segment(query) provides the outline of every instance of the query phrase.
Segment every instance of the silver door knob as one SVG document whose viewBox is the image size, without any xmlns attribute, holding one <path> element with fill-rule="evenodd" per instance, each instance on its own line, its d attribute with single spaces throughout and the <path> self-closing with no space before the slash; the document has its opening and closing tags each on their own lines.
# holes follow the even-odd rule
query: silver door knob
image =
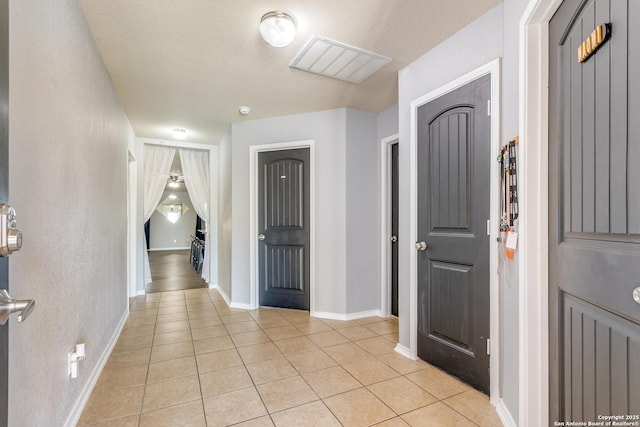
<svg viewBox="0 0 640 427">
<path fill-rule="evenodd" d="M 427 243 L 423 241 L 420 241 L 415 244 L 416 249 L 420 251 L 425 251 L 428 247 Z"/>
<path fill-rule="evenodd" d="M 35 306 L 35 300 L 17 300 L 12 298 L 5 289 L 0 289 L 0 325 L 4 325 L 7 321 L 9 316 L 13 313 L 18 313 L 18 322 L 21 322 L 29 316 Z"/>
<path fill-rule="evenodd" d="M 398 241 L 398 237 L 394 235 L 390 237 L 390 239 L 392 243 L 396 243 Z"/>
<path fill-rule="evenodd" d="M 261 234 L 258 235 L 258 240 L 262 241 L 266 239 L 266 236 L 265 235 L 261 233 Z"/>
<path fill-rule="evenodd" d="M 640 304 L 640 287 L 638 287 L 634 289 L 633 294 L 633 298 L 636 303 Z"/>
</svg>

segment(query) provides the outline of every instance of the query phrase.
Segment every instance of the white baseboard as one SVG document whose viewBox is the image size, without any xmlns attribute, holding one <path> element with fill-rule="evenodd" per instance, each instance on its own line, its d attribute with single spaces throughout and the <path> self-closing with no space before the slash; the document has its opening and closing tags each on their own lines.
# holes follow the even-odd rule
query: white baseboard
<svg viewBox="0 0 640 427">
<path fill-rule="evenodd" d="M 241 303 L 233 302 L 230 304 L 228 304 L 230 308 L 235 308 L 242 309 L 251 310 L 254 308 L 250 304 Z"/>
<path fill-rule="evenodd" d="M 85 406 L 96 384 L 111 353 L 117 342 L 123 328 L 129 315 L 129 310 L 127 310 L 122 317 L 107 345 L 100 357 L 81 392 L 64 424 L 65 427 L 73 427 L 77 425 Z"/>
<path fill-rule="evenodd" d="M 517 427 L 517 424 L 508 408 L 506 406 L 503 400 L 499 399 L 498 403 L 496 406 L 496 411 L 500 419 L 505 427 Z"/>
<path fill-rule="evenodd" d="M 219 288 L 216 288 L 217 292 L 222 296 L 226 303 L 229 307 L 231 306 L 231 302 L 229 297 L 221 287 L 217 287 Z"/>
<path fill-rule="evenodd" d="M 414 360 L 416 360 L 411 356 L 411 352 L 409 348 L 405 346 L 398 343 L 395 348 L 394 350 L 401 355 L 409 359 Z"/>
<path fill-rule="evenodd" d="M 353 320 L 370 317 L 381 317 L 381 310 L 371 310 L 367 311 L 352 313 L 338 313 L 317 311 L 313 311 L 310 315 L 313 317 L 328 319 L 333 320 L 340 320 L 344 321 Z"/>
<path fill-rule="evenodd" d="M 215 284 L 209 283 L 208 286 L 209 289 L 216 289 L 218 288 L 218 284 Z"/>
<path fill-rule="evenodd" d="M 138 296 L 142 296 L 146 295 L 146 294 L 145 290 L 138 290 L 137 293 Z"/>
<path fill-rule="evenodd" d="M 188 246 L 186 247 L 175 247 L 157 248 L 150 248 L 149 251 L 171 251 L 184 250 L 188 250 L 192 249 Z"/>
</svg>

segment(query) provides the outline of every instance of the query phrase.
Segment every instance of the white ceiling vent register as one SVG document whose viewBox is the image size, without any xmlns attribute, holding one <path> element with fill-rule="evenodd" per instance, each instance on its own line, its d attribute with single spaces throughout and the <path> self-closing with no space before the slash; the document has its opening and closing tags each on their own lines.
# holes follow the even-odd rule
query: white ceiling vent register
<svg viewBox="0 0 640 427">
<path fill-rule="evenodd" d="M 290 67 L 357 84 L 362 82 L 390 62 L 391 58 L 357 48 L 335 41 L 314 35 L 293 61 Z"/>
</svg>

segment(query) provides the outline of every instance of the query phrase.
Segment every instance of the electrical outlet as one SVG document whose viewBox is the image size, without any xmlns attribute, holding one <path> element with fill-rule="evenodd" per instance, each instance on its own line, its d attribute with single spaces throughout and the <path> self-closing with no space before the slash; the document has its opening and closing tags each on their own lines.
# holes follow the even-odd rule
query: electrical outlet
<svg viewBox="0 0 640 427">
<path fill-rule="evenodd" d="M 77 378 L 79 370 L 79 362 L 85 359 L 85 343 L 77 343 L 75 349 L 75 351 L 71 350 L 68 354 L 68 375 L 72 378 Z"/>
</svg>

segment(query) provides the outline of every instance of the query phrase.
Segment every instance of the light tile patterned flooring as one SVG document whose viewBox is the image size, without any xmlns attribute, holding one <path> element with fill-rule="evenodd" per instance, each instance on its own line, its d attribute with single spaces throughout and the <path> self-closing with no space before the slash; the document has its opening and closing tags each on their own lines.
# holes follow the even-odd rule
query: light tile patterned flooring
<svg viewBox="0 0 640 427">
<path fill-rule="evenodd" d="M 215 290 L 195 289 L 191 290 L 158 293 L 136 298 L 131 308 L 130 316 L 80 419 L 79 425 L 132 427 L 137 426 L 322 426 L 497 426 L 502 425 L 486 396 L 422 361 L 411 361 L 393 351 L 398 338 L 397 319 L 370 318 L 353 321 L 340 321 L 310 318 L 308 312 L 274 309 L 243 310 L 230 308 Z"/>
</svg>

